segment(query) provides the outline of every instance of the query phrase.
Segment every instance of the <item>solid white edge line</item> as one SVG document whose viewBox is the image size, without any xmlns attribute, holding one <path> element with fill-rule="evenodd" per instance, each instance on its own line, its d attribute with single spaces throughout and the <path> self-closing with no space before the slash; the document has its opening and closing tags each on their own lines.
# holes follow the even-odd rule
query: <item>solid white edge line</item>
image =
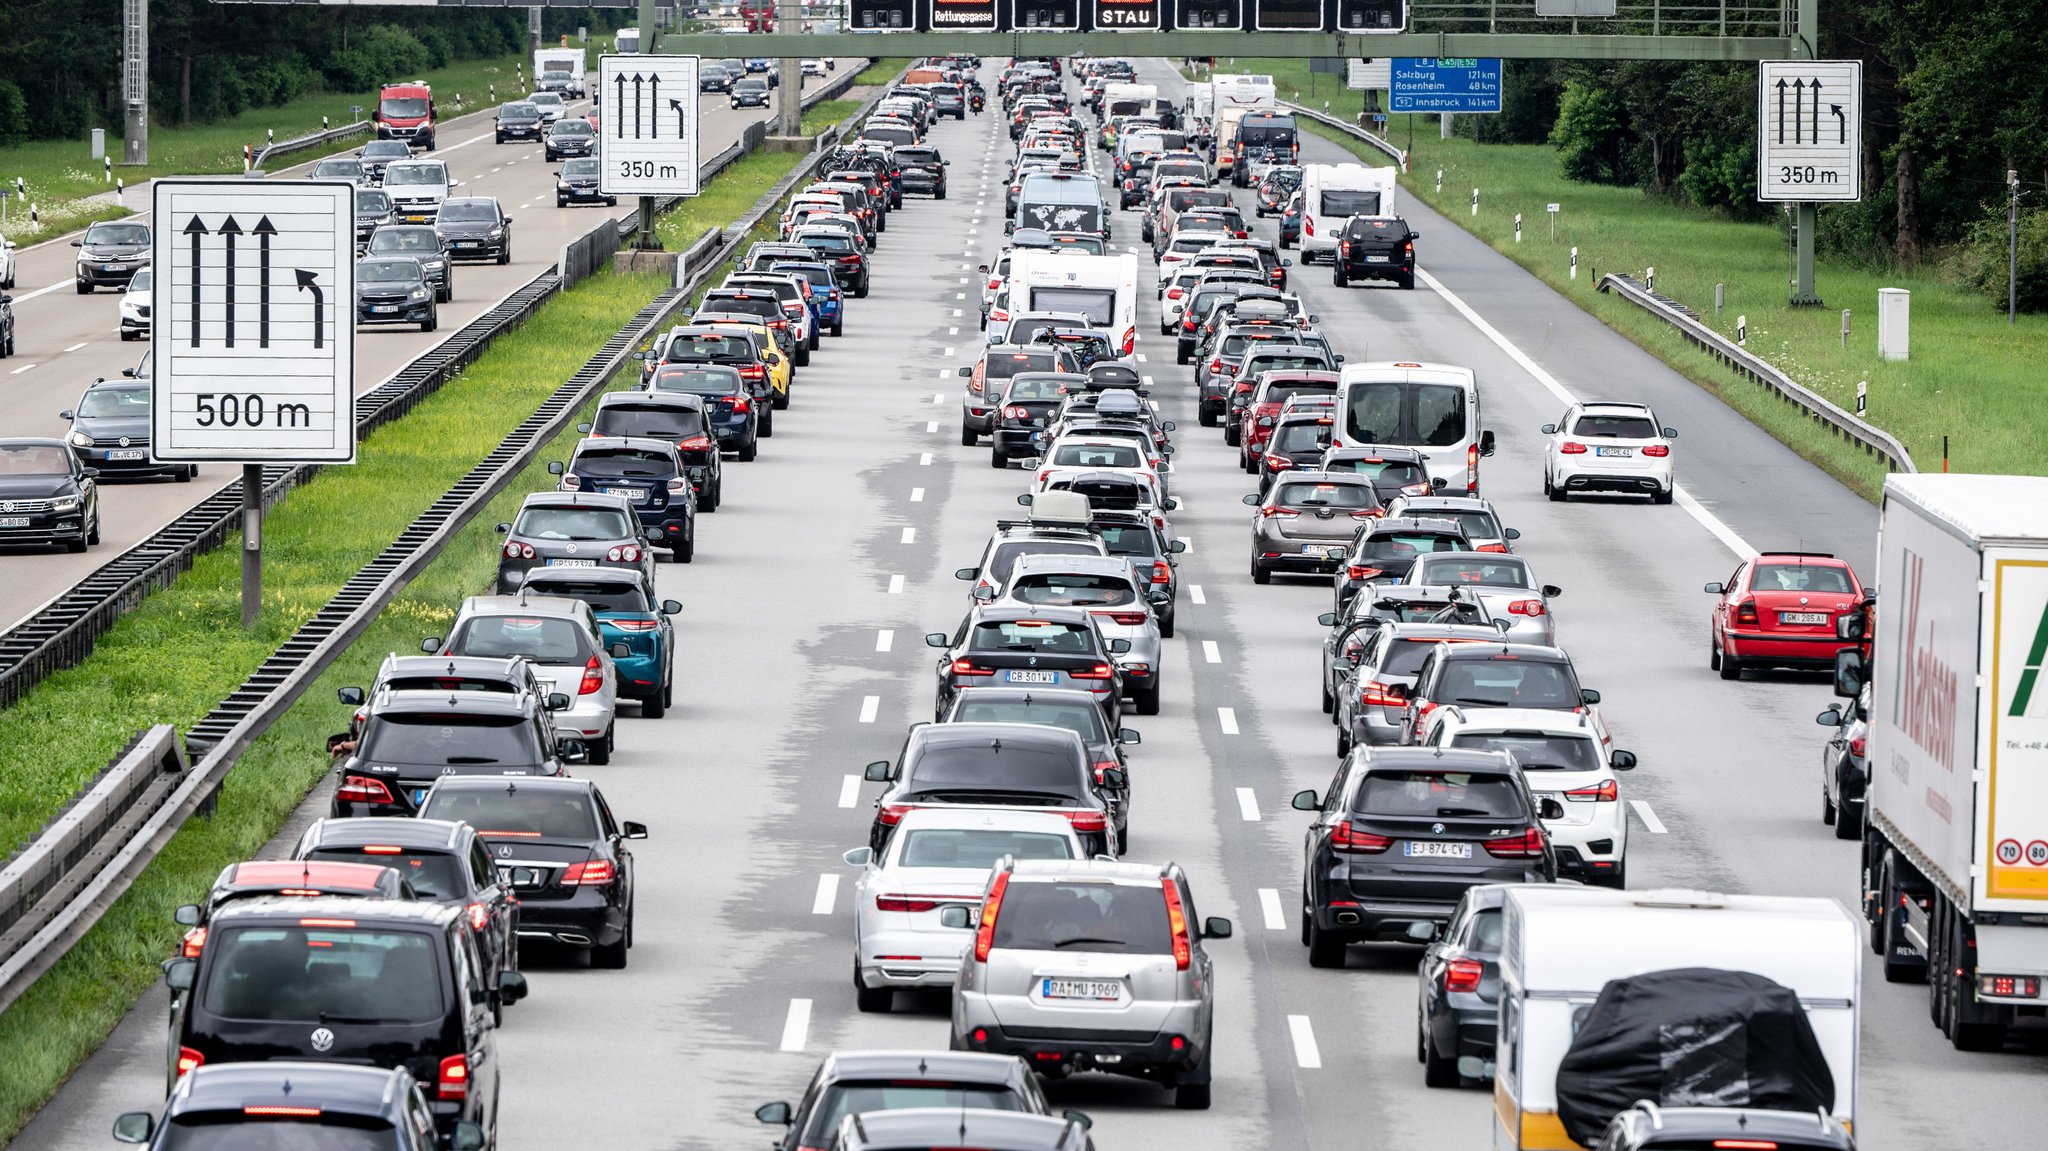
<svg viewBox="0 0 2048 1151">
<path fill-rule="evenodd" d="M 1654 834 L 1666 834 L 1668 830 L 1645 800 L 1629 800 L 1630 804 L 1648 831 Z"/>
<path fill-rule="evenodd" d="M 789 1010 L 781 1037 L 779 1049 L 786 1052 L 801 1052 L 805 1046 L 813 1000 L 806 998 L 791 999 Z"/>
<path fill-rule="evenodd" d="M 857 801 L 859 788 L 863 780 L 863 776 L 850 774 L 843 777 L 839 797 L 838 806 L 843 809 L 848 809 L 854 807 Z"/>
<path fill-rule="evenodd" d="M 892 650 L 894 629 L 879 629 L 877 635 L 876 652 L 888 652 Z"/>
<path fill-rule="evenodd" d="M 1442 298 L 1556 398 L 1567 404 L 1576 403 L 1580 399 L 1494 327 L 1458 296 L 1426 271 L 1418 268 L 1417 275 L 1431 290 Z M 1674 488 L 1674 501 L 1722 544 L 1741 558 L 1748 559 L 1757 555 L 1758 551 L 1724 522 L 1702 505 L 1680 485 Z"/>
<path fill-rule="evenodd" d="M 1319 1049 L 1314 1035 L 1310 1017 L 1303 1015 L 1288 1015 L 1287 1020 L 1298 1067 L 1305 1069 L 1319 1069 L 1322 1065 Z M 792 1004 L 792 1018 L 796 1002 L 808 1005 L 808 1001 L 798 1000 Z M 792 1049 L 787 1046 L 787 1031 L 785 1037 L 785 1050 Z"/>
<path fill-rule="evenodd" d="M 1254 789 L 1246 787 L 1235 788 L 1236 797 L 1242 818 L 1246 821 L 1255 822 L 1261 818 Z"/>
<path fill-rule="evenodd" d="M 876 721 L 879 710 L 879 696 L 869 695 L 863 698 L 858 722 L 865 724 L 870 724 Z"/>
<path fill-rule="evenodd" d="M 1285 913 L 1277 889 L 1261 888 L 1258 893 L 1265 927 L 1270 930 L 1286 930 Z"/>
<path fill-rule="evenodd" d="M 1215 640 L 1202 640 L 1202 647 L 1205 661 L 1212 664 L 1221 663 L 1220 649 Z"/>
<path fill-rule="evenodd" d="M 837 873 L 825 873 L 820 875 L 812 910 L 813 915 L 830 915 L 833 910 L 840 878 Z"/>
<path fill-rule="evenodd" d="M 1227 707 L 1219 707 L 1217 711 L 1219 724 L 1224 733 L 1230 735 L 1236 735 L 1240 733 L 1235 714 L 1234 709 Z"/>
</svg>

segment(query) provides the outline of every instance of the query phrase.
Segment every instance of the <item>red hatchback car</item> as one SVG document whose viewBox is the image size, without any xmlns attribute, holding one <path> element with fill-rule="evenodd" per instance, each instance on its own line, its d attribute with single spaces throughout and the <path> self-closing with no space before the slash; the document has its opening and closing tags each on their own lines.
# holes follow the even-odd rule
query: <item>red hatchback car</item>
<svg viewBox="0 0 2048 1151">
<path fill-rule="evenodd" d="M 1710 634 L 1710 665 L 1725 680 L 1739 679 L 1743 670 L 1776 667 L 1814 669 L 1831 668 L 1837 651 L 1852 645 L 1836 637 L 1835 618 L 1852 610 L 1864 597 L 1862 586 L 1848 563 L 1827 553 L 1767 552 L 1740 564 L 1728 581 L 1705 584 L 1705 591 L 1718 596 Z"/>
</svg>

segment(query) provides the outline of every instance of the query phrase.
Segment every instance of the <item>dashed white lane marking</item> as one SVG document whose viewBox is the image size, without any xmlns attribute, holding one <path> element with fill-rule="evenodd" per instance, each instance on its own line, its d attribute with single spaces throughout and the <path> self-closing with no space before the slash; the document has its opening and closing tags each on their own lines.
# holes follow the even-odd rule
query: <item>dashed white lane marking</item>
<svg viewBox="0 0 2048 1151">
<path fill-rule="evenodd" d="M 1284 910 L 1277 889 L 1262 889 L 1258 893 L 1265 926 L 1268 930 L 1285 930 L 1286 922 Z"/>
<path fill-rule="evenodd" d="M 17 375 L 32 369 L 39 365 L 35 363 L 27 363 L 10 371 L 9 375 Z"/>
<path fill-rule="evenodd" d="M 67 353 L 76 351 L 84 348 L 88 346 L 88 342 L 81 342 L 65 348 L 63 351 Z"/>
<path fill-rule="evenodd" d="M 952 309 L 952 318 L 960 318 L 963 313 L 963 309 Z"/>
<path fill-rule="evenodd" d="M 1241 787 L 1234 790 L 1242 818 L 1246 821 L 1256 822 L 1261 819 L 1254 789 Z"/>
<path fill-rule="evenodd" d="M 1148 362 L 1146 355 L 1142 353 L 1138 353 L 1135 357 L 1137 361 L 1141 363 Z"/>
<path fill-rule="evenodd" d="M 952 358 L 956 352 L 956 348 L 948 346 L 944 348 L 942 354 L 943 358 Z"/>
<path fill-rule="evenodd" d="M 1202 647 L 1205 661 L 1212 664 L 1217 664 L 1221 663 L 1220 649 L 1215 640 L 1203 640 Z"/>
<path fill-rule="evenodd" d="M 959 327 L 949 327 L 948 334 L 951 336 L 957 336 L 959 332 Z"/>
<path fill-rule="evenodd" d="M 954 373 L 953 369 L 937 369 L 937 378 L 941 379 L 945 379 L 953 377 Z"/>
<path fill-rule="evenodd" d="M 928 421 L 926 428 L 927 434 L 936 433 L 939 429 L 939 421 Z"/>
<path fill-rule="evenodd" d="M 30 292 L 14 295 L 14 301 L 18 304 L 56 291 L 61 287 L 71 287 L 75 286 L 75 280 L 70 277 L 53 284 Z"/>
<path fill-rule="evenodd" d="M 859 716 L 859 722 L 865 724 L 875 723 L 879 710 L 879 695 L 864 696 Z"/>
<path fill-rule="evenodd" d="M 1188 589 L 1190 597 L 1192 603 L 1198 605 L 1204 605 L 1206 601 L 1201 585 L 1195 584 L 1190 584 Z"/>
<path fill-rule="evenodd" d="M 813 915 L 830 915 L 833 910 L 840 877 L 833 872 L 820 875 L 812 910 Z"/>
<path fill-rule="evenodd" d="M 933 461 L 933 454 L 927 452 L 920 455 L 919 462 L 920 466 L 929 466 Z"/>
<path fill-rule="evenodd" d="M 921 487 L 914 487 L 911 491 L 910 498 L 910 502 L 922 502 L 925 494 L 925 489 Z"/>
<path fill-rule="evenodd" d="M 1142 383 L 1148 388 L 1154 385 L 1154 378 L 1150 375 L 1143 375 L 1141 378 Z"/>
<path fill-rule="evenodd" d="M 1234 709 L 1227 707 L 1218 707 L 1218 714 L 1219 725 L 1224 733 L 1230 735 L 1240 734 Z"/>
<path fill-rule="evenodd" d="M 913 527 L 907 527 L 902 529 L 902 533 L 900 542 L 904 544 L 910 544 L 915 542 L 916 536 L 916 529 Z"/>
<path fill-rule="evenodd" d="M 1647 802 L 1642 800 L 1631 800 L 1630 804 L 1641 821 L 1650 832 L 1656 834 L 1667 834 L 1667 828 L 1656 815 Z"/>
<path fill-rule="evenodd" d="M 875 650 L 879 652 L 888 652 L 892 650 L 894 633 L 892 629 L 879 629 L 877 635 Z"/>
<path fill-rule="evenodd" d="M 780 1050 L 788 1052 L 801 1052 L 805 1046 L 813 1001 L 805 997 L 791 1000 L 788 1014 L 780 1041 Z M 1291 1019 L 1300 1019 L 1305 1023 L 1306 1017 L 1291 1017 Z"/>
<path fill-rule="evenodd" d="M 1323 1065 L 1309 1016 L 1290 1014 L 1287 1018 L 1297 1065 L 1305 1069 L 1318 1069 Z M 802 1003 L 808 1008 L 808 1000 L 796 1000 L 792 1005 L 793 1014 L 796 1003 Z M 788 1036 L 786 1030 L 784 1050 L 797 1050 L 788 1046 Z"/>
<path fill-rule="evenodd" d="M 1441 297 L 1555 397 L 1568 404 L 1579 402 L 1578 398 L 1454 293 L 1427 272 L 1418 269 L 1418 275 L 1430 289 Z M 1680 486 L 1674 493 L 1676 503 L 1726 547 L 1741 559 L 1755 558 L 1757 550 Z"/>
<path fill-rule="evenodd" d="M 889 578 L 887 589 L 887 594 L 895 595 L 904 593 L 905 577 L 900 574 L 892 574 Z M 915 529 L 905 529 L 905 542 L 911 542 L 910 537 Z"/>
<path fill-rule="evenodd" d="M 932 400 L 933 404 L 939 404 L 944 403 L 946 398 L 944 393 L 935 393 Z"/>
<path fill-rule="evenodd" d="M 863 776 L 850 774 L 843 777 L 838 804 L 839 808 L 852 808 L 857 803 L 859 786 L 863 781 Z"/>
<path fill-rule="evenodd" d="M 961 270 L 964 271 L 970 270 L 971 265 L 963 262 L 960 267 Z"/>
</svg>

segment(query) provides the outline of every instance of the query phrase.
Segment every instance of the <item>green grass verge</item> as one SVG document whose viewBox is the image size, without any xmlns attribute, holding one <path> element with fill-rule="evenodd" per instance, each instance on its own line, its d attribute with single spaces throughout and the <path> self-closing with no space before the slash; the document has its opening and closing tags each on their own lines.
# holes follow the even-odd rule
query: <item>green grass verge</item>
<svg viewBox="0 0 2048 1151">
<path fill-rule="evenodd" d="M 1791 308 L 1787 302 L 1790 265 L 1786 232 L 1775 225 L 1736 222 L 1625 189 L 1568 182 L 1558 175 L 1555 150 L 1543 145 L 1476 144 L 1468 139 L 1440 140 L 1435 116 L 1416 116 L 1407 190 L 1724 399 L 1811 459 L 1869 496 L 1881 485 L 1882 468 L 1756 385 L 1748 384 L 1672 337 L 1668 326 L 1623 301 L 1594 292 L 1595 272 L 1656 270 L 1656 290 L 1694 308 L 1705 322 L 1733 338 L 1738 316 L 1747 316 L 1748 347 L 1809 388 L 1853 412 L 1857 383 L 1869 381 L 1868 419 L 1900 439 L 1924 470 L 1939 467 L 1943 437 L 1949 438 L 1953 470 L 2037 474 L 2048 471 L 2048 421 L 2041 420 L 2037 365 L 2048 355 L 2048 316 L 2023 316 L 2011 327 L 1994 303 L 1947 279 L 1937 266 L 1899 272 L 1823 258 L 1815 282 L 1826 308 Z M 1305 61 L 1239 60 L 1236 69 L 1272 72 L 1283 97 L 1298 89 L 1304 104 L 1350 119 L 1361 107 L 1361 94 L 1342 90 L 1340 77 L 1316 76 L 1312 95 Z M 1901 363 L 1880 360 L 1876 348 L 1877 291 L 1888 286 L 1912 290 L 1912 358 Z M 1328 129 L 1314 129 L 1375 164 L 1387 163 L 1383 155 Z M 1410 116 L 1390 117 L 1390 142 L 1410 148 Z M 1560 203 L 1555 241 L 1550 238 L 1546 204 Z M 1725 308 L 1717 318 L 1713 308 L 1715 284 L 1724 285 Z M 1580 278 L 1569 278 L 1569 251 L 1579 247 Z M 1840 335 L 1843 308 L 1853 313 L 1847 348 Z M 1523 240 L 1514 241 L 1514 214 L 1523 214 Z M 1472 189 L 1480 189 L 1480 214 L 1470 214 Z M 1443 171 L 1443 193 L 1435 192 L 1437 170 Z"/>
<path fill-rule="evenodd" d="M 855 80 L 856 85 L 877 85 L 891 83 L 912 63 L 912 58 L 880 58 L 874 60 L 868 67 L 858 74 Z"/>
<path fill-rule="evenodd" d="M 50 678 L 0 721 L 0 843 L 31 833 L 138 728 L 157 721 L 189 726 L 476 459 L 496 443 L 661 288 L 662 278 L 603 273 L 558 296 L 407 417 L 369 437 L 353 467 L 331 469 L 289 496 L 266 520 L 266 610 L 256 633 L 239 629 L 237 548 L 233 539 L 119 623 L 85 664 Z M 157 964 L 176 943 L 170 910 L 201 895 L 224 865 L 250 856 L 266 843 L 327 769 L 322 740 L 346 721 L 333 689 L 368 682 L 386 652 L 415 650 L 419 638 L 445 628 L 461 598 L 486 588 L 495 573 L 498 542 L 491 525 L 510 518 L 525 494 L 553 486 L 543 462 L 563 455 L 577 436 L 572 424 L 392 602 L 365 634 L 256 742 L 229 777 L 214 816 L 190 821 L 98 925 L 0 1019 L 0 1142 L 10 1139 L 158 977 Z M 798 157 L 751 157 L 721 175 L 674 216 L 725 209 L 728 222 L 754 203 Z M 702 231 L 665 219 L 678 233 Z"/>
<path fill-rule="evenodd" d="M 156 176 L 232 173 L 241 171 L 244 144 L 260 148 L 271 130 L 280 141 L 320 130 L 323 114 L 335 125 L 349 123 L 351 106 L 374 107 L 376 92 L 319 92 L 279 106 L 251 109 L 234 117 L 206 125 L 151 125 L 148 166 L 121 166 L 123 141 L 113 132 L 108 133 L 107 152 L 116 159 L 114 175 L 132 186 Z M 27 227 L 27 211 L 18 201 L 8 204 L 7 237 L 23 243 L 58 235 L 96 219 L 113 218 L 143 206 L 141 194 L 129 192 L 125 208 L 98 197 L 113 192 L 100 162 L 91 159 L 88 139 L 37 141 L 0 149 L 0 182 L 12 188 L 16 176 L 24 179 L 41 218 L 41 228 Z M 460 62 L 421 77 L 434 87 L 442 112 L 449 117 L 487 106 L 490 85 L 496 84 L 500 100 L 518 97 L 515 66 L 531 62 L 529 56 L 509 56 L 497 59 Z M 317 153 L 302 152 L 279 163 L 300 163 Z"/>
<path fill-rule="evenodd" d="M 837 99 L 823 101 L 806 110 L 802 122 L 801 135 L 814 137 L 828 128 L 839 124 L 860 107 L 865 101 L 852 99 Z"/>
</svg>

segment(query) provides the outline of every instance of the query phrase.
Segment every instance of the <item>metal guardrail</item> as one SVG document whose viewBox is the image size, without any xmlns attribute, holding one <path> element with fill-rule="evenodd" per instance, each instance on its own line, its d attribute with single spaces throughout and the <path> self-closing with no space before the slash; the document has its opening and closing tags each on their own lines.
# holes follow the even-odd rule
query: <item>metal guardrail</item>
<svg viewBox="0 0 2048 1151">
<path fill-rule="evenodd" d="M 341 126 L 287 140 L 268 143 L 257 151 L 251 163 L 251 169 L 261 170 L 269 159 L 303 151 L 369 131 L 373 126 L 373 120 L 360 120 Z"/>
<path fill-rule="evenodd" d="M 1706 324 L 1679 302 L 1648 290 L 1630 276 L 1610 273 L 1602 276 L 1597 285 L 1599 291 L 1619 296 L 1672 325 L 1684 338 L 1738 374 L 1771 391 L 1841 439 L 1884 461 L 1888 471 L 1917 472 L 1917 467 L 1905 446 L 1895 437 L 1838 406 Z"/>
<path fill-rule="evenodd" d="M 1285 101 L 1279 101 L 1280 106 L 1297 116 L 1306 118 L 1342 132 L 1386 154 L 1400 166 L 1403 172 L 1408 171 L 1408 154 L 1387 140 L 1342 119 L 1305 106 Z"/>
</svg>

